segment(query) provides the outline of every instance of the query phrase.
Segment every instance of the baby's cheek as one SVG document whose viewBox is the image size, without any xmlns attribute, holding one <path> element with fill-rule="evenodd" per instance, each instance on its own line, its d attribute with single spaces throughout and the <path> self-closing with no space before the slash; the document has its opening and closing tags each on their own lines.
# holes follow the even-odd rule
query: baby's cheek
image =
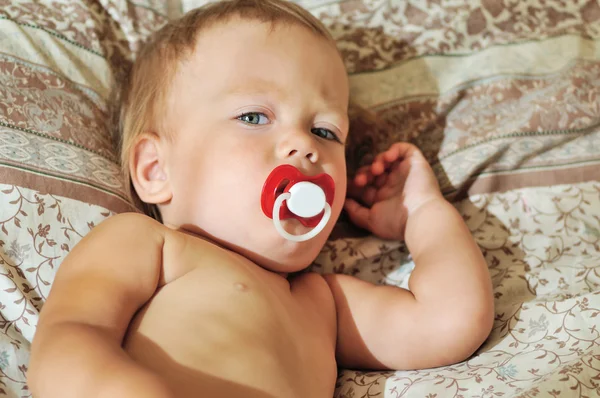
<svg viewBox="0 0 600 398">
<path fill-rule="evenodd" d="M 339 203 L 343 203 L 345 199 L 347 192 L 347 179 L 345 173 L 340 175 L 339 175 L 337 179 L 336 178 L 335 195 L 335 202 Z"/>
</svg>

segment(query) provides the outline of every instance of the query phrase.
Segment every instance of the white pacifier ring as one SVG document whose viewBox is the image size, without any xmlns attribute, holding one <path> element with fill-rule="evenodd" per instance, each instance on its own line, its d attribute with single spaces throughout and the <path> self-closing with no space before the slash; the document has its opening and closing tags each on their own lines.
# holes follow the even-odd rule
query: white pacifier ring
<svg viewBox="0 0 600 398">
<path fill-rule="evenodd" d="M 273 221 L 275 228 L 279 234 L 290 241 L 301 242 L 311 239 L 320 233 L 327 224 L 331 215 L 331 206 L 326 202 L 324 192 L 319 186 L 310 182 L 304 181 L 298 183 L 291 187 L 288 193 L 283 193 L 276 198 L 273 208 Z M 300 217 L 306 218 L 313 217 L 324 211 L 323 217 L 315 228 L 305 234 L 299 235 L 293 235 L 284 230 L 280 218 L 280 211 L 281 207 L 286 199 L 288 208 L 291 212 Z"/>
</svg>

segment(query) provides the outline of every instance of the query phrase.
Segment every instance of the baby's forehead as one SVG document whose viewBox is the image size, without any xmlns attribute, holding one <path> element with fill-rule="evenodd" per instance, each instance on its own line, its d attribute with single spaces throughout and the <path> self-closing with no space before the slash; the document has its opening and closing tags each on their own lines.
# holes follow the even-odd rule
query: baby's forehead
<svg viewBox="0 0 600 398">
<path fill-rule="evenodd" d="M 248 89 L 253 86 L 264 87 L 276 90 L 275 86 L 268 87 L 271 80 L 285 80 L 295 73 L 313 73 L 315 68 L 321 69 L 321 74 L 333 74 L 347 77 L 343 61 L 334 43 L 304 27 L 292 24 L 274 24 L 248 20 L 231 20 L 221 22 L 202 30 L 199 34 L 195 45 L 179 65 L 178 77 L 187 79 L 208 80 L 218 76 L 226 83 L 230 82 L 235 86 L 229 89 L 236 90 Z"/>
<path fill-rule="evenodd" d="M 341 58 L 335 42 L 330 38 L 313 31 L 297 22 L 283 20 L 263 21 L 252 18 L 244 18 L 237 16 L 230 16 L 226 19 L 213 22 L 199 29 L 196 33 L 195 45 L 188 54 L 194 54 L 202 56 L 204 52 L 214 50 L 218 53 L 224 54 L 229 50 L 238 46 L 242 43 L 251 51 L 258 56 L 265 48 L 271 49 L 279 46 L 290 39 L 303 41 L 311 40 L 315 43 L 320 43 L 319 47 L 326 47 L 328 52 Z M 220 62 L 218 58 L 209 59 L 203 56 L 204 61 Z M 305 54 L 308 59 L 312 54 Z M 237 65 L 241 68 L 245 65 Z"/>
</svg>

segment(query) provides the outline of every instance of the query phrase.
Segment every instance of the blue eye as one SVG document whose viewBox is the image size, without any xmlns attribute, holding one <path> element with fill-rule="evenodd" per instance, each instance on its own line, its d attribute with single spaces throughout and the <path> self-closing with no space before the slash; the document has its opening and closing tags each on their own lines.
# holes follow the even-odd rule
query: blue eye
<svg viewBox="0 0 600 398">
<path fill-rule="evenodd" d="M 252 124 L 257 125 L 267 124 L 269 122 L 268 118 L 265 114 L 257 112 L 249 112 L 241 115 L 237 117 L 237 119 L 248 124 Z"/>
<path fill-rule="evenodd" d="M 330 130 L 323 128 L 312 128 L 311 132 L 316 135 L 327 140 L 334 140 L 340 142 L 339 138 L 332 132 Z"/>
</svg>

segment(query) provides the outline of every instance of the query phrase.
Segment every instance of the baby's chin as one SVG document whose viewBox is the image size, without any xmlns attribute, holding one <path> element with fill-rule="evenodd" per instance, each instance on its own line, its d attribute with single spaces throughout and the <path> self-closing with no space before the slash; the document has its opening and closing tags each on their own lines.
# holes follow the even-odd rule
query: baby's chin
<svg viewBox="0 0 600 398">
<path fill-rule="evenodd" d="M 261 251 L 263 253 L 248 253 L 247 257 L 262 267 L 274 272 L 291 273 L 301 271 L 311 265 L 318 255 L 326 242 L 329 228 L 327 228 L 315 237 L 306 241 L 300 242 L 296 242 L 288 240 L 277 233 L 275 229 L 266 236 L 262 243 L 269 247 Z M 309 232 L 312 228 L 305 227 L 295 220 L 287 220 L 283 222 L 284 229 L 289 233 L 295 235 L 301 235 Z"/>
<path fill-rule="evenodd" d="M 294 242 L 286 239 L 281 236 L 274 229 L 265 234 L 256 242 L 261 248 L 255 247 L 238 248 L 238 253 L 242 255 L 263 268 L 267 270 L 279 273 L 291 273 L 301 271 L 311 265 L 323 247 L 327 238 L 327 233 L 324 231 L 320 234 L 312 239 L 302 242 Z M 286 226 L 284 221 L 285 230 L 294 235 L 300 235 L 310 231 L 310 229 L 303 226 L 300 228 L 295 227 L 291 228 Z"/>
</svg>

